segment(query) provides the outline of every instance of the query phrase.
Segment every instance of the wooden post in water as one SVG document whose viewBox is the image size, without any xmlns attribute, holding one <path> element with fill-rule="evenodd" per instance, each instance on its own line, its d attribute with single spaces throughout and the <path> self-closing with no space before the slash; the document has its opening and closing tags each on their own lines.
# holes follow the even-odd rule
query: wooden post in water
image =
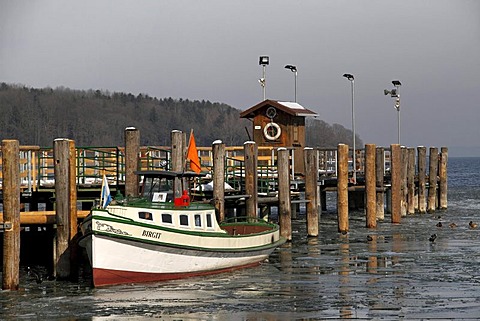
<svg viewBox="0 0 480 321">
<path fill-rule="evenodd" d="M 415 148 L 407 148 L 408 167 L 407 168 L 407 214 L 415 214 L 415 180 L 414 182 L 415 176 Z"/>
<path fill-rule="evenodd" d="M 171 170 L 179 172 L 184 170 L 185 166 L 186 154 L 185 156 L 186 145 L 185 147 L 186 138 L 183 132 L 178 130 L 173 130 L 171 133 Z M 182 189 L 182 183 L 179 178 L 175 178 L 174 183 L 174 198 L 180 198 L 183 192 Z"/>
<path fill-rule="evenodd" d="M 426 213 L 426 147 L 422 146 L 417 147 L 418 161 L 418 170 L 417 168 L 418 174 L 418 213 Z"/>
<path fill-rule="evenodd" d="M 2 140 L 2 170 L 3 178 L 2 182 L 3 196 L 3 221 L 4 225 L 3 238 L 3 258 L 2 281 L 2 290 L 18 290 L 19 286 L 20 243 L 20 200 L 19 145 L 18 140 Z"/>
<path fill-rule="evenodd" d="M 245 171 L 245 186 L 246 194 L 251 196 L 246 200 L 246 217 L 257 217 L 258 200 L 257 191 L 258 178 L 257 171 L 257 161 L 258 149 L 256 143 L 252 141 L 248 141 L 244 143 Z"/>
<path fill-rule="evenodd" d="M 138 196 L 139 190 L 139 183 L 137 175 L 135 173 L 139 168 L 138 163 L 139 165 L 140 141 L 140 132 L 134 127 L 127 127 L 125 130 L 125 196 Z"/>
<path fill-rule="evenodd" d="M 385 207 L 384 200 L 384 174 L 385 170 L 384 153 L 384 147 L 377 147 L 376 150 L 376 160 L 375 158 L 376 166 L 376 216 L 378 220 L 384 220 Z"/>
<path fill-rule="evenodd" d="M 375 228 L 377 215 L 376 214 L 376 172 L 375 168 L 376 148 L 376 144 L 365 144 L 365 182 L 366 204 L 365 208 L 366 214 L 366 228 Z"/>
<path fill-rule="evenodd" d="M 447 193 L 448 189 L 447 178 L 447 172 L 448 152 L 448 148 L 446 147 L 442 147 L 441 150 L 439 162 L 439 208 L 442 209 L 447 209 Z"/>
<path fill-rule="evenodd" d="M 401 149 L 401 217 L 405 217 L 407 213 L 407 179 L 408 157 L 407 148 L 402 146 Z"/>
<path fill-rule="evenodd" d="M 69 139 L 69 157 L 68 155 L 69 163 L 69 181 L 68 185 L 69 189 L 69 216 L 70 224 L 69 222 L 70 230 L 70 240 L 76 235 L 78 231 L 77 205 L 77 201 L 76 168 L 76 162 L 77 158 L 75 145 L 75 141 Z"/>
<path fill-rule="evenodd" d="M 348 145 L 344 144 L 340 144 L 337 146 L 338 156 L 338 160 L 337 164 L 338 168 L 337 173 L 337 200 L 338 222 L 338 232 L 344 233 L 349 231 L 348 210 L 349 210 L 348 205 L 348 154 L 349 152 Z"/>
<path fill-rule="evenodd" d="M 224 221 L 225 217 L 225 202 L 224 198 L 225 194 L 225 156 L 226 158 L 225 149 L 225 144 L 221 140 L 217 140 L 212 143 L 213 165 L 213 200 L 216 212 L 217 219 L 220 222 Z"/>
<path fill-rule="evenodd" d="M 55 194 L 56 229 L 55 255 L 54 266 L 54 274 L 57 279 L 66 279 L 70 277 L 71 266 L 70 265 L 70 252 L 69 248 L 71 227 L 70 226 L 71 221 L 70 212 L 70 192 L 71 188 L 70 171 L 70 140 L 65 138 L 59 138 L 54 140 L 54 146 L 53 150 L 54 160 Z"/>
<path fill-rule="evenodd" d="M 183 132 L 178 130 L 172 130 L 171 133 L 171 171 L 180 171 L 183 169 L 185 160 L 184 153 L 184 149 L 185 149 L 184 145 Z"/>
<path fill-rule="evenodd" d="M 76 173 L 76 162 L 77 158 L 75 145 L 75 141 L 69 139 L 69 179 L 68 186 L 69 202 L 68 200 L 69 208 L 68 212 L 69 218 L 69 225 L 70 229 L 69 234 L 70 263 L 70 277 L 75 279 L 78 275 L 78 239 L 79 235 L 77 235 L 78 231 L 77 201 L 77 186 L 76 182 L 77 178 Z"/>
<path fill-rule="evenodd" d="M 284 147 L 282 147 L 277 149 L 277 158 L 278 180 L 278 198 L 279 206 L 278 210 L 280 230 L 280 235 L 286 238 L 287 242 L 292 240 L 291 213 L 291 199 L 290 182 L 289 159 L 289 151 Z"/>
<path fill-rule="evenodd" d="M 307 235 L 314 237 L 318 236 L 319 230 L 319 207 L 318 174 L 318 168 L 317 155 L 316 151 L 311 148 L 304 148 L 305 168 L 305 200 L 310 201 L 306 203 L 306 213 Z"/>
<path fill-rule="evenodd" d="M 429 160 L 429 186 L 428 191 L 427 212 L 430 213 L 435 212 L 436 206 L 437 181 L 438 167 L 438 148 L 430 147 Z"/>
<path fill-rule="evenodd" d="M 401 219 L 401 198 L 402 194 L 401 183 L 401 171 L 402 163 L 401 165 L 402 156 L 402 152 L 400 144 L 391 144 L 391 205 L 392 209 L 391 218 L 391 222 L 395 224 L 400 223 Z"/>
</svg>

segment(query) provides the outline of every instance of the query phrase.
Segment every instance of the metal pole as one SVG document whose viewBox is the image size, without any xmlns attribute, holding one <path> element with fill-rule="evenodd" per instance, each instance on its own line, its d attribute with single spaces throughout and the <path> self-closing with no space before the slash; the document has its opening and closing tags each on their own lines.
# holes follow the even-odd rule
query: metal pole
<svg viewBox="0 0 480 321">
<path fill-rule="evenodd" d="M 354 103 L 354 81 L 352 78 L 351 82 L 352 98 L 352 120 L 353 140 L 353 183 L 356 184 L 356 141 L 355 122 Z"/>
<path fill-rule="evenodd" d="M 263 67 L 263 75 L 262 80 L 263 78 L 263 83 L 262 88 L 263 86 L 263 100 L 266 100 L 266 65 L 262 65 Z"/>
<path fill-rule="evenodd" d="M 297 77 L 298 73 L 296 69 L 295 71 L 295 102 L 297 102 Z"/>
<path fill-rule="evenodd" d="M 400 145 L 400 111 L 400 96 L 398 95 L 396 99 L 395 106 L 395 107 L 397 110 L 397 128 L 398 144 Z"/>
</svg>

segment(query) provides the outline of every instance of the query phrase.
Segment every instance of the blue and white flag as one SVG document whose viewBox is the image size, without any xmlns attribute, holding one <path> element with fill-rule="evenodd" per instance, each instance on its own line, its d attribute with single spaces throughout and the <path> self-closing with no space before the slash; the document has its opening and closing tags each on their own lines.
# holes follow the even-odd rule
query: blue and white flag
<svg viewBox="0 0 480 321">
<path fill-rule="evenodd" d="M 109 187 L 108 184 L 108 183 L 105 173 L 103 176 L 102 184 L 101 197 L 100 201 L 102 208 L 106 208 L 108 205 L 112 200 Z"/>
</svg>

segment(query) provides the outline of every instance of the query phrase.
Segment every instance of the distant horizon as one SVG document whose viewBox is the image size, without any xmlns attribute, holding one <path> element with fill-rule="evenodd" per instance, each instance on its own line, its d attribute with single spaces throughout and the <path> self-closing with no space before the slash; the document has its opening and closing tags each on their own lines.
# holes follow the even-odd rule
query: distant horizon
<svg viewBox="0 0 480 321">
<path fill-rule="evenodd" d="M 480 157 L 480 146 L 450 146 L 452 147 L 447 146 L 445 147 L 448 147 L 448 153 L 449 157 Z"/>
</svg>

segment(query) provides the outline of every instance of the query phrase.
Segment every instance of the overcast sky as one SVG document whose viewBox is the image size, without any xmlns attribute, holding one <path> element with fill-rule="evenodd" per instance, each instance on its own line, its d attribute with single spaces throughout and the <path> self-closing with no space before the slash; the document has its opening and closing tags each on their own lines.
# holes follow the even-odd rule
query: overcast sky
<svg viewBox="0 0 480 321">
<path fill-rule="evenodd" d="M 345 73 L 355 74 L 355 130 L 364 142 L 385 146 L 397 142 L 397 112 L 394 108 L 394 99 L 384 95 L 383 90 L 393 88 L 391 80 L 401 80 L 401 144 L 409 146 L 448 146 L 455 155 L 458 146 L 475 147 L 480 154 L 480 0 L 303 0 L 293 1 L 271 0 L 204 0 L 149 0 L 93 0 L 75 1 L 53 0 L 12 1 L 0 0 L 0 82 L 21 84 L 31 87 L 66 87 L 74 89 L 97 89 L 122 92 L 143 93 L 160 98 L 167 97 L 223 102 L 243 111 L 261 101 L 263 96 L 258 80 L 263 75 L 258 56 L 269 55 L 271 64 L 266 68 L 267 98 L 284 101 L 294 101 L 294 74 L 283 67 L 288 63 L 298 67 L 298 102 L 319 114 L 319 118 L 331 124 L 336 123 L 352 129 L 351 91 L 350 82 L 341 76 Z"/>
</svg>

